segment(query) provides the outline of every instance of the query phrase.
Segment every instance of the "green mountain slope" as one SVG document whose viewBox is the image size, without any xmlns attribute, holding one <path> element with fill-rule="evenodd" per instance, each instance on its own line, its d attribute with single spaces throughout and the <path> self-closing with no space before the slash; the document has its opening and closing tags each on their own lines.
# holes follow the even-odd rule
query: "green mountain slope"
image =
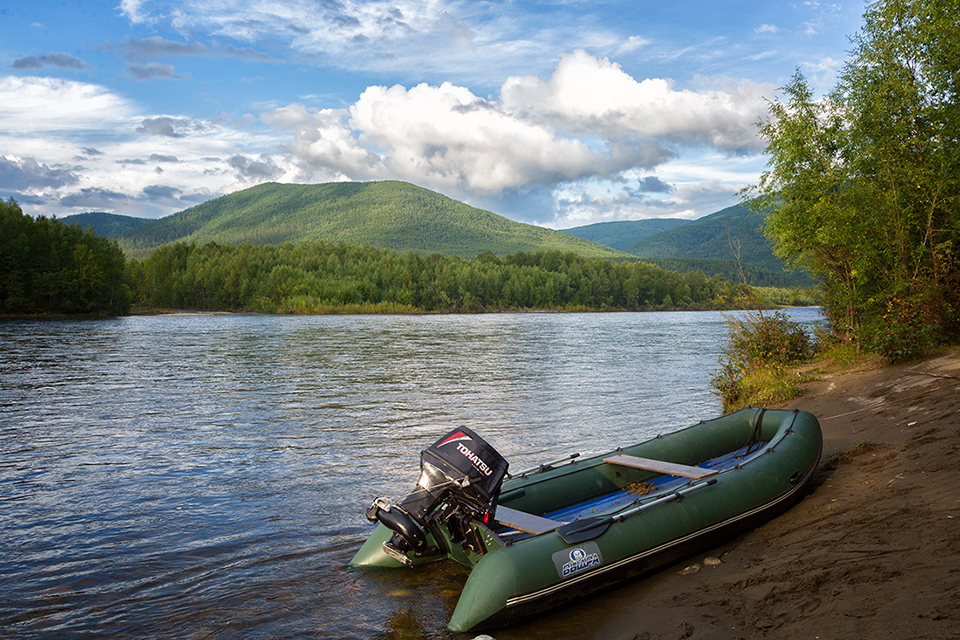
<svg viewBox="0 0 960 640">
<path fill-rule="evenodd" d="M 628 255 L 608 247 L 550 229 L 514 222 L 491 212 L 475 208 L 432 191 L 405 182 L 386 181 L 361 183 L 353 182 L 309 185 L 268 183 L 218 198 L 167 217 L 144 224 L 123 234 L 117 241 L 127 254 L 134 257 L 144 257 L 161 244 L 181 241 L 201 245 L 211 242 L 234 245 L 249 242 L 256 245 L 314 241 L 337 242 L 394 249 L 400 252 L 413 251 L 471 258 L 487 251 L 499 256 L 525 251 L 554 250 L 571 251 L 587 257 L 624 258 Z"/>
<path fill-rule="evenodd" d="M 746 205 L 736 205 L 678 227 L 644 238 L 630 245 L 624 250 L 643 258 L 679 258 L 717 260 L 731 260 L 736 258 L 730 246 L 731 240 L 740 243 L 740 258 L 743 263 L 775 272 L 782 272 L 784 268 L 783 262 L 773 254 L 771 245 L 761 231 L 764 215 L 750 211 Z"/>
<path fill-rule="evenodd" d="M 689 223 L 691 221 L 680 219 L 657 218 L 644 220 L 605 222 L 565 229 L 563 231 L 571 235 L 608 246 L 621 251 L 627 251 L 629 246 L 642 239 L 661 232 Z"/>
<path fill-rule="evenodd" d="M 88 227 L 93 227 L 94 233 L 104 238 L 115 238 L 130 230 L 150 221 L 150 219 L 133 217 L 102 212 L 88 212 L 65 217 L 60 220 L 67 224 L 78 224 L 84 230 Z"/>
</svg>

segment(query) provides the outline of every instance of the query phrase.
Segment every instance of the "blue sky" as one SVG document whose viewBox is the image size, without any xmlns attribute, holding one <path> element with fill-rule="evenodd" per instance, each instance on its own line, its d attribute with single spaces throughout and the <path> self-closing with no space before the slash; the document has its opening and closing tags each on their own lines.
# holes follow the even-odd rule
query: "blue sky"
<svg viewBox="0 0 960 640">
<path fill-rule="evenodd" d="M 561 228 L 606 221 L 663 217 L 697 218 L 738 202 L 737 191 L 756 181 L 766 162 L 755 125 L 776 93 L 798 67 L 819 93 L 831 89 L 861 22 L 864 2 L 573 0 L 554 2 L 462 2 L 443 0 L 105 0 L 0 0 L 0 198 L 14 197 L 28 214 L 60 217 L 93 210 L 154 219 L 265 181 L 311 183 L 345 180 L 405 180 L 520 221 Z"/>
</svg>

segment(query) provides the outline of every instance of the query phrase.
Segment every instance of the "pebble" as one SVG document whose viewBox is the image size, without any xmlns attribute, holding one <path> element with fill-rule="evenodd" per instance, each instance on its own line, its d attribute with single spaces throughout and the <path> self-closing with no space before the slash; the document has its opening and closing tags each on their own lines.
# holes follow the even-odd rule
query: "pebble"
<svg viewBox="0 0 960 640">
<path fill-rule="evenodd" d="M 715 566 L 720 564 L 723 562 L 717 557 L 708 557 L 704 559 L 703 564 L 709 566 Z"/>
</svg>

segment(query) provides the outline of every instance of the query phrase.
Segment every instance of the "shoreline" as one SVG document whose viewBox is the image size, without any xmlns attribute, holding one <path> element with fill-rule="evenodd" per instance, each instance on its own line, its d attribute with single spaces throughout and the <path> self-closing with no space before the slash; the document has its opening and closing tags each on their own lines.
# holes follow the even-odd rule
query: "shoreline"
<svg viewBox="0 0 960 640">
<path fill-rule="evenodd" d="M 824 434 L 823 458 L 807 495 L 787 513 L 699 557 L 691 558 L 644 580 L 570 607 L 566 613 L 492 635 L 498 640 L 521 639 L 536 629 L 541 637 L 588 638 L 592 640 L 733 640 L 739 638 L 885 638 L 934 640 L 960 637 L 960 450 L 960 348 L 956 347 L 922 362 L 831 374 L 802 385 L 806 391 L 800 398 L 774 406 L 809 411 L 818 417 Z M 720 564 L 703 563 L 708 556 L 720 558 Z"/>
<path fill-rule="evenodd" d="M 780 407 L 806 410 L 818 416 L 824 435 L 823 462 L 809 494 L 786 514 L 715 550 L 721 565 L 704 567 L 701 558 L 690 559 L 684 566 L 701 565 L 701 570 L 682 576 L 675 567 L 653 577 L 620 613 L 620 634 L 602 634 L 594 637 L 635 639 L 698 638 L 954 638 L 960 635 L 960 410 L 960 349 L 954 349 L 922 362 L 833 375 L 804 385 L 805 395 Z"/>
</svg>

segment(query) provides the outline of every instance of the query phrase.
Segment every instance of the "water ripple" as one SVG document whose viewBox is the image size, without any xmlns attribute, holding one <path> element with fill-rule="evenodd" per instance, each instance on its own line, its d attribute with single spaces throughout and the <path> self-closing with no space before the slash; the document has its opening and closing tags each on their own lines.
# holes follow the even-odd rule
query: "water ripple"
<svg viewBox="0 0 960 640">
<path fill-rule="evenodd" d="M 346 638 L 447 637 L 444 628 L 466 574 L 460 567 L 441 565 L 416 572 L 354 571 L 345 566 L 370 529 L 362 511 L 372 496 L 405 494 L 416 479 L 419 451 L 456 424 L 471 426 L 497 446 L 517 469 L 576 450 L 593 453 L 678 428 L 720 411 L 708 385 L 727 328 L 720 313 L 654 313 L 375 317 L 173 316 L 84 321 L 0 321 L 0 579 L 6 592 L 0 604 L 0 629 L 19 638 L 142 637 Z"/>
</svg>

